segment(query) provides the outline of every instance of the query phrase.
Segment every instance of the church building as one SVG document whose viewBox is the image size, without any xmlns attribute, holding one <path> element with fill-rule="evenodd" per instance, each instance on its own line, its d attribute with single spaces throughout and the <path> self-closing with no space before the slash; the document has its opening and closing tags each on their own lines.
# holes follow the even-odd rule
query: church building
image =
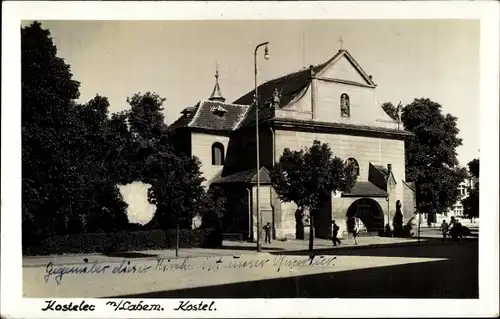
<svg viewBox="0 0 500 319">
<path fill-rule="evenodd" d="M 352 163 L 357 175 L 357 181 L 350 193 L 332 193 L 314 219 L 316 238 L 331 238 L 332 219 L 340 226 L 339 236 L 346 237 L 356 221 L 365 235 L 378 235 L 388 222 L 391 226 L 397 203 L 401 203 L 404 220 L 408 221 L 413 215 L 415 204 L 414 185 L 405 182 L 405 138 L 410 135 L 377 104 L 375 94 L 377 85 L 347 50 L 339 50 L 334 56 L 324 63 L 294 72 L 262 84 L 258 87 L 260 167 L 260 196 L 261 227 L 269 221 L 273 227 L 273 238 L 280 239 L 296 237 L 296 204 L 281 202 L 272 188 L 269 172 L 286 148 L 297 150 L 312 146 L 314 140 L 328 143 L 334 155 Z M 209 98 L 183 110 L 180 118 L 171 125 L 178 149 L 188 155 L 198 157 L 202 164 L 201 170 L 206 180 L 206 187 L 217 186 L 223 191 L 227 199 L 227 213 L 224 219 L 224 231 L 230 233 L 241 233 L 245 238 L 255 239 L 257 228 L 256 185 L 257 181 L 256 140 L 256 113 L 253 90 L 231 103 L 227 103 L 221 94 L 216 71 L 214 91 Z"/>
</svg>

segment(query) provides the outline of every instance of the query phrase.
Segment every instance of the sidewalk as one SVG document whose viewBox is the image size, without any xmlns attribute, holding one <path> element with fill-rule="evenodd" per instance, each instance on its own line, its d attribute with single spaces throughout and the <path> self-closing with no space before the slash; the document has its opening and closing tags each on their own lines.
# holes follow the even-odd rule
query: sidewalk
<svg viewBox="0 0 500 319">
<path fill-rule="evenodd" d="M 178 257 L 175 257 L 175 249 L 161 250 L 134 251 L 108 256 L 100 254 L 83 254 L 73 255 L 67 254 L 61 255 L 39 256 L 29 256 L 23 257 L 23 267 L 27 268 L 40 267 L 46 267 L 49 262 L 59 265 L 67 265 L 80 264 L 84 263 L 84 259 L 89 259 L 89 262 L 96 261 L 103 263 L 121 263 L 124 259 L 135 260 L 155 260 L 159 258 L 171 259 L 182 258 L 195 258 L 217 256 L 233 256 L 252 255 L 302 250 L 307 250 L 309 244 L 307 239 L 303 240 L 273 241 L 271 244 L 262 244 L 262 252 L 256 252 L 256 243 L 246 242 L 224 241 L 223 248 L 217 249 L 195 248 L 190 248 L 180 249 Z M 382 247 L 388 245 L 405 245 L 417 243 L 417 238 L 400 238 L 378 237 L 362 237 L 358 239 L 359 244 L 355 246 L 353 238 L 343 239 L 340 247 L 348 247 L 371 248 Z M 320 239 L 315 239 L 314 244 L 314 248 L 321 255 L 321 250 L 328 249 L 335 249 L 330 240 Z"/>
</svg>

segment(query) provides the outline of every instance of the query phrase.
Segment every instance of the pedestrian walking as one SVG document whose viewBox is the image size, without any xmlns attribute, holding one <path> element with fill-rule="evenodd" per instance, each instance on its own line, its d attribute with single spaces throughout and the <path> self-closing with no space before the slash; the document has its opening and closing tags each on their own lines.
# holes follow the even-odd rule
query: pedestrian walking
<svg viewBox="0 0 500 319">
<path fill-rule="evenodd" d="M 336 223 L 334 219 L 332 222 L 332 241 L 334 246 L 340 245 L 341 244 L 341 240 L 338 237 L 339 227 Z"/>
<path fill-rule="evenodd" d="M 356 245 L 358 245 L 357 236 L 358 238 L 359 229 L 357 223 L 354 224 L 353 232 L 353 236 L 355 244 Z"/>
<path fill-rule="evenodd" d="M 450 220 L 449 227 L 449 233 L 453 242 L 459 242 L 459 232 L 460 230 L 456 220 L 453 215 Z"/>
<path fill-rule="evenodd" d="M 263 227 L 265 234 L 265 243 L 271 243 L 271 224 L 270 222 L 266 222 L 268 223 Z"/>
<path fill-rule="evenodd" d="M 442 232 L 442 241 L 443 243 L 446 239 L 448 234 L 449 226 L 445 219 L 443 220 L 441 225 L 440 226 L 439 230 Z"/>
</svg>

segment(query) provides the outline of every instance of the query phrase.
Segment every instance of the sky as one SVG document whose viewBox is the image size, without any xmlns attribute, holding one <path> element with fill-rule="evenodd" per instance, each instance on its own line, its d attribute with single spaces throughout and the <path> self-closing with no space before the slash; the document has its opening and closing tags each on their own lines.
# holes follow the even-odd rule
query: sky
<svg viewBox="0 0 500 319">
<path fill-rule="evenodd" d="M 215 68 L 218 64 L 220 76 L 219 81 L 222 93 L 229 103 L 253 89 L 253 52 L 256 45 L 269 40 L 270 60 L 259 59 L 259 82 L 269 80 L 310 65 L 325 62 L 340 49 L 342 36 L 344 50 L 348 50 L 377 84 L 377 99 L 380 104 L 387 101 L 409 103 L 415 98 L 426 97 L 441 104 L 444 112 L 458 117 L 459 136 L 463 139 L 463 146 L 457 149 L 459 162 L 463 165 L 479 155 L 479 22 L 472 20 L 292 20 L 136 21 L 42 21 L 42 25 L 50 30 L 60 56 L 70 65 L 75 79 L 81 82 L 81 102 L 87 101 L 97 94 L 109 97 L 111 113 L 127 109 L 126 98 L 136 93 L 152 91 L 167 99 L 164 105 L 167 124 L 179 118 L 181 110 L 209 97 L 213 89 Z"/>
</svg>

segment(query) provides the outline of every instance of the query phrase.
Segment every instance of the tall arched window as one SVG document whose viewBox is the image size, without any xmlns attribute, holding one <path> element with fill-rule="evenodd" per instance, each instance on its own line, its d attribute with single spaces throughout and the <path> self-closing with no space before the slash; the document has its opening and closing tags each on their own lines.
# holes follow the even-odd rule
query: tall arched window
<svg viewBox="0 0 500 319">
<path fill-rule="evenodd" d="M 224 163 L 224 147 L 221 143 L 217 142 L 215 142 L 212 146 L 212 165 L 223 165 Z"/>
<path fill-rule="evenodd" d="M 355 176 L 359 176 L 360 172 L 359 165 L 356 159 L 352 158 L 348 158 L 346 162 L 347 164 L 351 166 L 353 171 L 355 175 Z"/>
<path fill-rule="evenodd" d="M 350 100 L 349 96 L 345 93 L 343 93 L 340 98 L 340 102 L 341 116 L 344 117 L 350 117 Z"/>
</svg>

